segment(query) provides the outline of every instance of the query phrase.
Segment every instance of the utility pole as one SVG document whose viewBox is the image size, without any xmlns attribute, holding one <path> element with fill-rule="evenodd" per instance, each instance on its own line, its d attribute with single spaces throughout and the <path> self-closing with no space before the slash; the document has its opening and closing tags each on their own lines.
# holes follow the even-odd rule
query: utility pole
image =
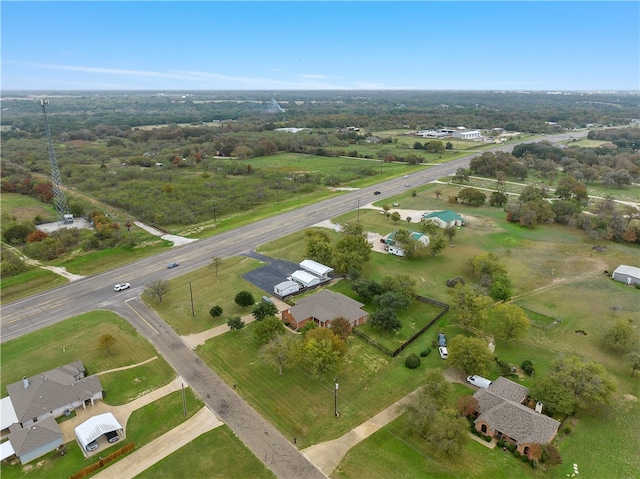
<svg viewBox="0 0 640 479">
<path fill-rule="evenodd" d="M 195 316 L 194 308 L 193 297 L 191 281 L 189 281 L 190 295 L 191 299 L 192 313 L 192 317 Z"/>
</svg>

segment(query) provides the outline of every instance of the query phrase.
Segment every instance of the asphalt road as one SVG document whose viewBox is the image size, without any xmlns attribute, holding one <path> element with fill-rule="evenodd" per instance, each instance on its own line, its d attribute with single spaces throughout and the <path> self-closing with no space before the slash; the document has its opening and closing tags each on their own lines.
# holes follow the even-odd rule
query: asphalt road
<svg viewBox="0 0 640 479">
<path fill-rule="evenodd" d="M 466 167 L 472 158 L 483 153 L 476 153 L 442 165 L 438 165 L 411 175 L 352 192 L 223 233 L 216 236 L 174 248 L 169 251 L 2 306 L 0 324 L 0 341 L 4 342 L 85 312 L 98 309 L 111 309 L 129 321 L 143 336 L 147 338 L 204 401 L 213 412 L 231 428 L 234 432 L 278 477 L 289 479 L 324 477 L 322 473 L 292 446 L 290 442 L 253 410 L 223 381 L 205 365 L 165 322 L 138 300 L 145 284 L 156 279 L 170 279 L 208 264 L 213 256 L 225 258 L 249 251 L 262 244 L 311 226 L 322 221 L 353 210 L 361 205 L 405 192 L 405 183 L 417 187 L 454 173 L 459 167 Z M 558 141 L 587 135 L 586 131 L 546 138 L 550 141 Z M 117 293 L 113 292 L 113 284 L 123 281 L 131 282 L 133 288 Z M 178 260 L 180 267 L 168 271 L 166 263 Z M 511 151 L 515 144 L 496 147 L 493 151 Z M 374 197 L 374 190 L 378 190 L 382 193 Z"/>
</svg>

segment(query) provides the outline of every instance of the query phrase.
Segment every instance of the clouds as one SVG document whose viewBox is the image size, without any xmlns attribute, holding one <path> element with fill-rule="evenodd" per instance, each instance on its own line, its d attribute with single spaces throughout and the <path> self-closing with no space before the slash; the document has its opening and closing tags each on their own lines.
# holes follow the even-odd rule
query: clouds
<svg viewBox="0 0 640 479">
<path fill-rule="evenodd" d="M 638 2 L 403 2 L 376 1 L 342 2 L 264 2 L 38 2 L 3 2 L 2 29 L 2 90 L 23 89 L 310 89 L 479 89 L 624 90 L 637 89 L 640 81 L 640 7 Z"/>
</svg>

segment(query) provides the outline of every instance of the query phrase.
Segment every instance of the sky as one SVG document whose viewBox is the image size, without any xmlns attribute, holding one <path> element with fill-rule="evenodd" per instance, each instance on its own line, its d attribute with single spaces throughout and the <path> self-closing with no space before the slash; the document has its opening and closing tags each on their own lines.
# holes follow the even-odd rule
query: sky
<svg viewBox="0 0 640 479">
<path fill-rule="evenodd" d="M 373 1 L 257 1 L 182 1 L 38 2 L 2 0 L 1 5 L 0 90 L 351 90 L 520 90 L 565 91 L 640 90 L 640 1 L 557 1 L 553 2 Z"/>
</svg>

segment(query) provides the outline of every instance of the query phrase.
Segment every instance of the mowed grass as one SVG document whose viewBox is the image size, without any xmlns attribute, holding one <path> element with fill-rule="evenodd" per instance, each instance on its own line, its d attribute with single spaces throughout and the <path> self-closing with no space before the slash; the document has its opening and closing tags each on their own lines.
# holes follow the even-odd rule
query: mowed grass
<svg viewBox="0 0 640 479">
<path fill-rule="evenodd" d="M 66 456 L 61 456 L 55 451 L 47 454 L 26 465 L 2 465 L 2 477 L 10 479 L 26 478 L 31 479 L 58 479 L 67 478 L 84 468 L 99 461 L 100 457 L 113 452 L 131 442 L 135 442 L 136 447 L 130 454 L 140 449 L 151 442 L 192 417 L 203 405 L 202 401 L 195 396 L 190 388 L 185 388 L 185 397 L 187 408 L 187 416 L 183 415 L 182 391 L 177 391 L 146 405 L 132 413 L 126 425 L 126 438 L 106 448 L 103 447 L 103 453 L 85 458 L 76 440 L 66 443 Z M 103 469 L 99 469 L 88 477 L 96 474 Z M 118 460 L 127 456 L 123 455 Z"/>
<path fill-rule="evenodd" d="M 257 302 L 265 292 L 241 278 L 241 275 L 261 266 L 261 262 L 255 259 L 239 256 L 224 259 L 216 274 L 215 267 L 208 265 L 192 273 L 188 273 L 170 281 L 170 292 L 163 297 L 162 302 L 155 300 L 147 300 L 148 304 L 154 309 L 181 335 L 191 334 L 201 332 L 226 322 L 231 316 L 243 316 L 251 313 L 252 308 L 244 308 L 237 305 L 234 300 L 237 293 L 243 290 L 251 291 Z M 220 305 L 223 309 L 223 315 L 215 319 L 210 316 L 209 311 L 214 305 Z M 191 293 L 193 293 L 193 308 L 194 316 L 192 312 Z"/>
<path fill-rule="evenodd" d="M 131 325 L 112 312 L 99 310 L 74 317 L 2 344 L 1 355 L 1 384 L 2 396 L 6 396 L 6 385 L 19 381 L 24 376 L 31 376 L 82 359 L 89 375 L 121 367 L 135 365 L 158 355 L 150 343 L 140 336 Z M 139 395 L 167 384 L 175 377 L 175 372 L 163 358 L 159 357 L 150 363 L 117 373 L 110 373 L 99 377 L 107 394 L 105 401 L 110 404 L 122 404 Z M 109 356 L 98 348 L 98 338 L 104 334 L 111 334 L 116 338 L 116 342 Z"/>
<path fill-rule="evenodd" d="M 274 474 L 238 439 L 228 427 L 223 425 L 200 436 L 188 444 L 135 477 L 138 479 L 173 478 L 183 477 L 185 473 L 194 478 L 217 478 L 221 479 L 238 478 L 275 478 Z"/>
<path fill-rule="evenodd" d="M 384 201 L 401 203 L 399 208 L 433 210 L 453 209 L 469 220 L 469 226 L 458 229 L 451 248 L 446 248 L 438 257 L 413 260 L 374 253 L 364 272 L 365 277 L 380 279 L 388 274 L 405 273 L 416 278 L 419 293 L 450 303 L 449 289 L 444 286 L 445 280 L 459 275 L 470 281 L 479 281 L 472 272 L 469 260 L 476 254 L 488 251 L 498 254 L 513 281 L 514 303 L 531 312 L 534 325 L 525 339 L 508 343 L 497 341 L 495 355 L 502 360 L 518 365 L 525 359 L 531 360 L 536 368 L 534 377 L 523 376 L 518 381 L 534 391 L 538 381 L 549 373 L 555 360 L 567 354 L 576 354 L 603 364 L 617 383 L 617 391 L 610 407 L 592 411 L 580 411 L 571 433 L 560 432 L 555 442 L 565 462 L 550 472 L 550 477 L 563 477 L 572 472 L 572 463 L 578 463 L 581 473 L 593 477 L 640 477 L 640 467 L 633 459 L 640 440 L 640 384 L 638 372 L 632 379 L 630 365 L 620 352 L 608 347 L 603 336 L 616 319 L 630 320 L 637 327 L 640 296 L 639 291 L 614 281 L 603 274 L 604 269 L 611 271 L 621 264 L 637 265 L 640 254 L 639 246 L 590 240 L 582 231 L 557 225 L 544 225 L 529 229 L 505 222 L 503 210 L 488 207 L 474 208 L 462 205 L 449 205 L 444 199 L 436 200 L 434 190 L 441 189 L 443 198 L 459 189 L 446 185 L 429 185 L 412 198 L 409 193 Z M 383 439 L 385 447 L 398 449 L 397 454 L 389 454 L 368 443 L 355 449 L 364 451 L 352 469 L 342 465 L 343 473 L 334 473 L 334 477 L 394 477 L 396 467 L 387 467 L 390 462 L 405 472 L 401 477 L 447 477 L 447 471 L 431 473 L 433 463 L 426 472 L 423 464 L 429 464 L 402 433 L 397 438 Z M 393 223 L 377 212 L 366 212 L 360 209 L 360 220 L 365 230 L 385 233 L 393 229 Z M 477 461 L 502 461 L 501 456 L 486 455 L 485 448 L 479 444 L 478 457 L 471 458 L 461 470 L 452 469 L 454 477 L 474 477 Z M 527 466 L 517 464 L 518 472 L 479 468 L 487 473 L 477 477 L 536 477 L 540 473 Z M 288 243 L 287 254 L 293 258 L 303 254 L 304 246 L 294 243 L 304 237 L 300 234 L 293 243 L 284 238 L 273 244 L 263 245 L 262 250 L 278 252 Z M 449 323 L 446 316 L 418 342 L 427 347 L 438 329 L 445 331 L 449 339 L 463 332 Z M 333 220 L 338 224 L 358 220 L 354 211 Z M 427 367 L 438 366 L 433 352 L 423 364 Z M 595 245 L 607 245 L 604 254 L 593 251 Z M 494 379 L 500 373 L 494 368 L 488 376 Z M 472 444 L 461 453 L 465 456 L 476 446 Z M 407 227 L 406 222 L 399 220 L 397 227 Z M 576 334 L 577 330 L 585 331 L 588 335 Z"/>
</svg>

